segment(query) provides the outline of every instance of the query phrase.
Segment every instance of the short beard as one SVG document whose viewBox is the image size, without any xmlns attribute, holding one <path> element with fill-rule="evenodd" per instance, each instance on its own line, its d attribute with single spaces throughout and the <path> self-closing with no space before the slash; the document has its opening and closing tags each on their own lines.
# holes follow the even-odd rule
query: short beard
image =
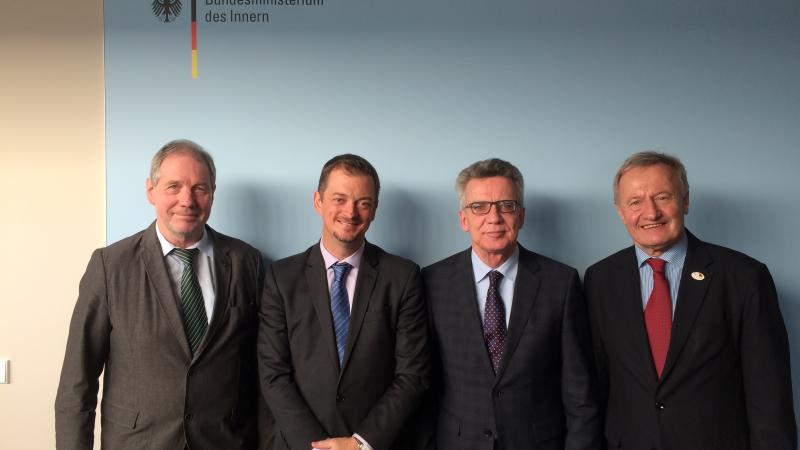
<svg viewBox="0 0 800 450">
<path fill-rule="evenodd" d="M 339 241 L 340 242 L 348 244 L 352 244 L 358 242 L 361 238 L 363 241 L 363 236 L 359 235 L 355 236 L 352 238 L 345 238 L 340 235 L 336 232 L 333 232 L 333 237 Z"/>
<path fill-rule="evenodd" d="M 168 225 L 166 226 L 172 234 L 181 238 L 186 239 L 191 237 L 195 234 L 199 233 L 201 237 L 204 233 L 205 222 L 197 227 L 189 231 L 179 231 Z"/>
</svg>

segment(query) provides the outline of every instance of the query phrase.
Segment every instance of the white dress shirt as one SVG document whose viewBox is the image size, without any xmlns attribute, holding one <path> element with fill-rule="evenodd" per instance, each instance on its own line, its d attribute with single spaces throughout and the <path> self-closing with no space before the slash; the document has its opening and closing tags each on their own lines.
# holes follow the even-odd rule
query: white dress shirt
<svg viewBox="0 0 800 450">
<path fill-rule="evenodd" d="M 209 233 L 204 231 L 203 236 L 199 241 L 188 248 L 196 248 L 200 251 L 193 264 L 195 273 L 202 292 L 207 320 L 211 322 L 215 301 L 215 283 L 213 241 Z M 181 279 L 185 264 L 174 254 L 168 254 L 176 247 L 163 236 L 157 224 L 155 228 L 167 266 L 171 283 L 176 299 L 180 300 L 180 289 Z"/>
</svg>

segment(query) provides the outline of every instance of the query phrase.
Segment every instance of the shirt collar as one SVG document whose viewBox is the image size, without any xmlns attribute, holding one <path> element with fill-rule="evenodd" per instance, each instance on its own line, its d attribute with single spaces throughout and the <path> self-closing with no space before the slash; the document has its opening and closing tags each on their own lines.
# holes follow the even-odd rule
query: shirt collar
<svg viewBox="0 0 800 450">
<path fill-rule="evenodd" d="M 352 254 L 341 260 L 338 259 L 327 250 L 321 239 L 319 244 L 326 268 L 330 268 L 334 264 L 338 262 L 345 262 L 351 265 L 353 268 L 358 269 L 365 249 L 365 242 Z"/>
<path fill-rule="evenodd" d="M 196 248 L 205 256 L 209 257 L 213 257 L 213 242 L 210 233 L 207 233 L 204 226 L 203 235 L 199 241 L 188 247 L 189 249 Z M 167 240 L 160 231 L 158 226 L 156 223 L 155 230 L 161 247 L 162 253 L 165 256 L 171 252 L 176 247 Z"/>
<path fill-rule="evenodd" d="M 669 263 L 682 263 L 685 259 L 688 247 L 688 239 L 685 230 L 683 231 L 681 239 L 674 245 L 657 257 Z M 645 264 L 646 260 L 652 257 L 642 250 L 637 246 L 634 246 L 635 248 L 638 264 L 640 268 Z"/>
<path fill-rule="evenodd" d="M 519 260 L 519 247 L 515 246 L 514 252 L 512 254 L 505 262 L 495 269 L 488 266 L 481 260 L 473 249 L 471 253 L 471 257 L 475 283 L 478 283 L 484 279 L 491 271 L 495 270 L 501 273 L 503 277 L 513 283 L 515 282 Z"/>
</svg>

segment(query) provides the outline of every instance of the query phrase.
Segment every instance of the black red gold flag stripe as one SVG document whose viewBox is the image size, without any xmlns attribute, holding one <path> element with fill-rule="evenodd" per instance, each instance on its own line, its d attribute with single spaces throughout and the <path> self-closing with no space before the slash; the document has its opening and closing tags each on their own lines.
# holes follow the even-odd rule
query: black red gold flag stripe
<svg viewBox="0 0 800 450">
<path fill-rule="evenodd" d="M 197 33 L 196 10 L 196 0 L 191 0 L 191 50 L 192 72 L 192 78 L 195 79 L 198 77 L 197 59 Z"/>
</svg>

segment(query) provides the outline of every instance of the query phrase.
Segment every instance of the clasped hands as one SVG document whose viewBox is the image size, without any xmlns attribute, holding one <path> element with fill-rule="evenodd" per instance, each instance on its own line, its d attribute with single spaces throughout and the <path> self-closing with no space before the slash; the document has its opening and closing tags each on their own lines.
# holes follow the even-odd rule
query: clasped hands
<svg viewBox="0 0 800 450">
<path fill-rule="evenodd" d="M 312 442 L 312 450 L 359 450 L 359 446 L 357 440 L 353 437 L 340 437 L 338 438 L 331 438 L 320 441 Z"/>
</svg>

